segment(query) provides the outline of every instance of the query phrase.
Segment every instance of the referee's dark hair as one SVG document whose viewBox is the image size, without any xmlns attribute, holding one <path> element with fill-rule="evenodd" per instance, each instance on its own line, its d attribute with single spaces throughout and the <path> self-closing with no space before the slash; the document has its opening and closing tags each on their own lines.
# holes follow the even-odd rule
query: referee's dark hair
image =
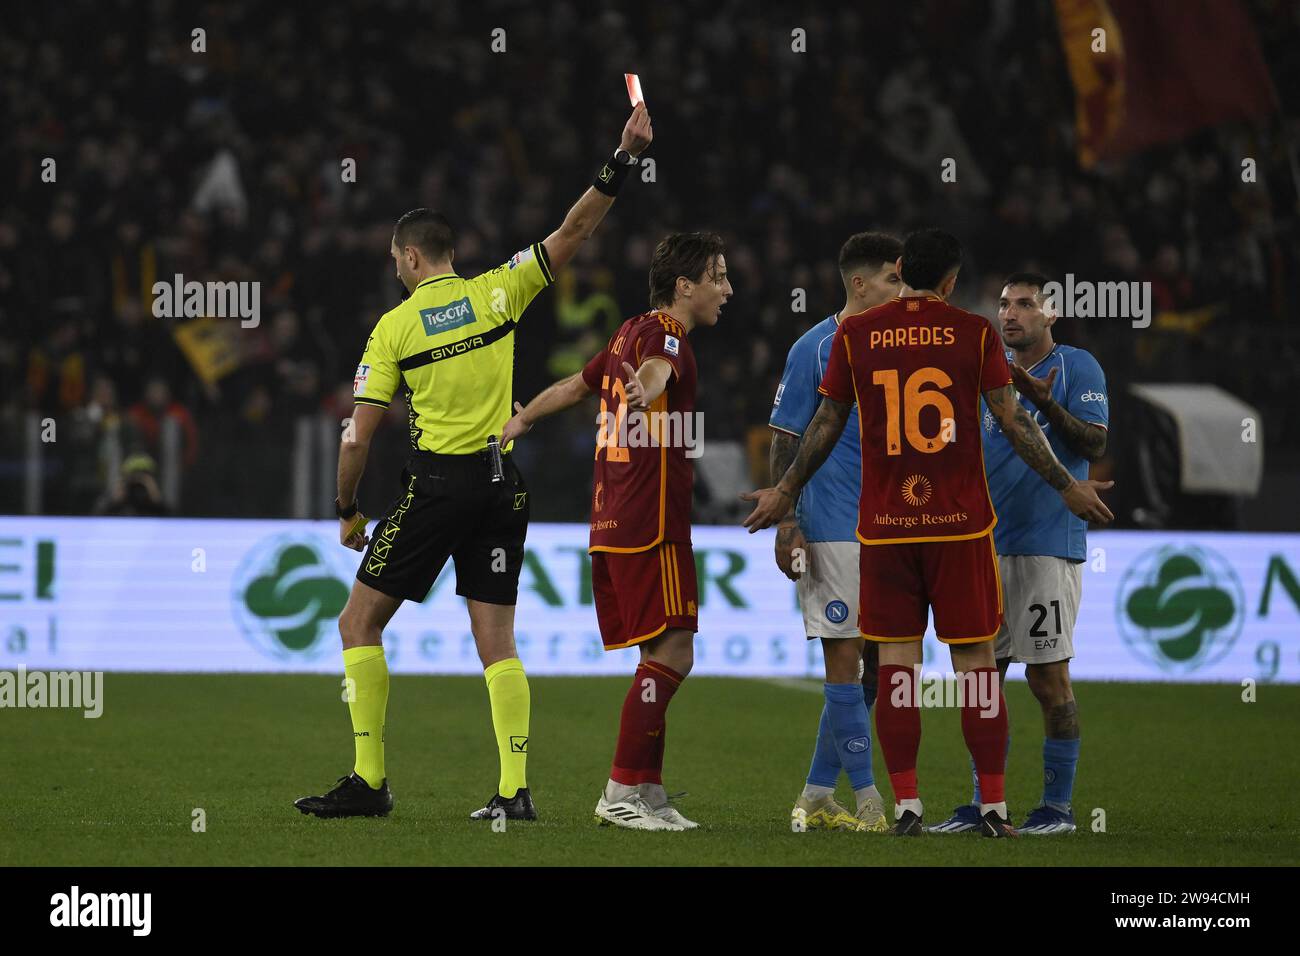
<svg viewBox="0 0 1300 956">
<path fill-rule="evenodd" d="M 415 246 L 429 261 L 438 262 L 449 259 L 454 249 L 455 235 L 450 223 L 441 213 L 422 207 L 408 211 L 397 221 L 394 232 L 394 242 L 399 251 L 407 246 Z"/>
<path fill-rule="evenodd" d="M 954 235 L 940 229 L 930 228 L 915 231 L 907 236 L 903 243 L 901 258 L 900 278 L 910 289 L 921 289 L 936 290 L 947 277 L 962 265 L 962 245 Z"/>
<path fill-rule="evenodd" d="M 874 271 L 887 263 L 891 265 L 896 262 L 902 253 L 902 242 L 897 238 L 884 232 L 858 232 L 847 239 L 839 252 L 838 265 L 841 276 L 845 278 L 852 272 L 865 266 Z"/>
<path fill-rule="evenodd" d="M 676 279 L 684 276 L 694 282 L 702 281 L 706 273 L 713 269 L 719 256 L 726 252 L 722 238 L 713 232 L 673 233 L 659 242 L 653 255 L 649 275 L 649 304 L 651 308 L 671 305 L 676 297 Z"/>
</svg>

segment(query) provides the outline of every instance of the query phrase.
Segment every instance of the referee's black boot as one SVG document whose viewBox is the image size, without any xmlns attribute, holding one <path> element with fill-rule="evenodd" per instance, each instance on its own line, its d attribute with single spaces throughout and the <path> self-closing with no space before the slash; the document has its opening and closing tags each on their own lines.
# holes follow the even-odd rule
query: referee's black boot
<svg viewBox="0 0 1300 956">
<path fill-rule="evenodd" d="M 497 810 L 502 811 L 505 819 L 531 821 L 537 819 L 537 812 L 528 788 L 524 787 L 519 789 L 513 798 L 505 798 L 496 793 L 484 807 L 471 813 L 469 818 L 477 820 L 491 820 L 496 818 Z"/>
<path fill-rule="evenodd" d="M 339 779 L 335 787 L 323 795 L 303 797 L 295 801 L 295 806 L 303 813 L 325 818 L 332 818 L 358 816 L 377 817 L 387 816 L 393 808 L 394 798 L 385 779 L 378 790 L 372 789 L 365 780 L 354 772 Z"/>
</svg>

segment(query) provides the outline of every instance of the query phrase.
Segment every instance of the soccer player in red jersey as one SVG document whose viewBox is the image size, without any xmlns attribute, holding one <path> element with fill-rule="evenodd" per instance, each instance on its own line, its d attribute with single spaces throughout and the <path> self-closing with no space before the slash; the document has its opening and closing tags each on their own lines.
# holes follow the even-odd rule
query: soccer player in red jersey
<svg viewBox="0 0 1300 956">
<path fill-rule="evenodd" d="M 610 777 L 594 811 L 600 822 L 641 830 L 683 830 L 697 827 L 671 804 L 662 783 L 666 709 L 692 667 L 697 615 L 696 572 L 690 537 L 693 468 L 691 450 L 698 440 L 695 405 L 697 369 L 688 335 L 697 327 L 715 325 L 732 291 L 727 275 L 722 239 L 706 232 L 668 235 L 655 250 L 649 276 L 651 310 L 626 320 L 601 352 L 579 372 L 550 386 L 507 422 L 502 431 L 503 446 L 528 431 L 537 420 L 574 405 L 593 392 L 601 399 L 596 442 L 590 537 L 593 592 L 601 635 L 606 651 L 637 645 L 641 660 L 625 700 Z"/>
<path fill-rule="evenodd" d="M 862 487 L 857 534 L 860 544 L 860 631 L 880 646 L 877 730 L 895 794 L 895 835 L 918 836 L 924 833 L 916 772 L 921 727 L 919 673 L 928 614 L 932 608 L 937 637 L 949 646 L 953 669 L 960 675 L 962 730 L 981 784 L 981 833 L 993 837 L 1016 835 L 1007 820 L 1003 781 L 1008 722 L 991 643 L 1002 623 L 1002 595 L 991 532 L 996 522 L 984 475 L 979 402 L 981 394 L 1019 456 L 1060 494 L 1072 513 L 1102 523 L 1113 517 L 1096 493 L 1110 484 L 1076 479 L 1056 457 L 1038 425 L 1018 401 L 998 333 L 987 319 L 948 305 L 963 255 L 958 239 L 942 230 L 926 229 L 907 236 L 898 265 L 903 288 L 894 300 L 843 320 L 835 336 L 820 391 L 825 397 L 803 436 L 797 456 L 776 486 L 741 496 L 758 502 L 745 524 L 752 532 L 778 521 L 836 443 L 856 398 L 862 446 Z"/>
</svg>

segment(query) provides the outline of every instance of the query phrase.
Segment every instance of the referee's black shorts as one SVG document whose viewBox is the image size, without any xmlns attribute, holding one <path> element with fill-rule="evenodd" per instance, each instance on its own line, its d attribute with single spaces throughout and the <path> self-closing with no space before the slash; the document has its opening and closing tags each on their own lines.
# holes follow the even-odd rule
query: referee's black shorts
<svg viewBox="0 0 1300 956">
<path fill-rule="evenodd" d="M 511 455 L 503 455 L 504 481 L 493 483 L 487 454 L 437 455 L 422 451 L 413 454 L 404 468 L 400 496 L 372 531 L 372 537 L 357 573 L 357 580 L 389 596 L 419 602 L 424 599 L 450 557 L 454 561 L 458 595 L 490 604 L 515 605 L 529 515 L 528 491 Z"/>
</svg>

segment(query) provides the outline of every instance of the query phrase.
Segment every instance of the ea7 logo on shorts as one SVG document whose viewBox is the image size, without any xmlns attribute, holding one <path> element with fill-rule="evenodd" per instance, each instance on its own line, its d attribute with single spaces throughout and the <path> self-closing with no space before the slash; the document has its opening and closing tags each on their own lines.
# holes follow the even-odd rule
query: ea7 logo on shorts
<svg viewBox="0 0 1300 956">
<path fill-rule="evenodd" d="M 1046 640 L 1034 640 L 1034 646 L 1035 650 L 1047 650 L 1056 648 L 1059 639 L 1054 637 Z"/>
<path fill-rule="evenodd" d="M 678 338 L 666 334 L 664 342 L 664 350 L 666 354 L 677 356 L 679 353 L 680 342 Z"/>
<path fill-rule="evenodd" d="M 437 308 L 421 309 L 420 314 L 426 336 L 434 335 L 470 324 L 476 321 L 476 316 L 468 297 L 464 298 Z"/>
<path fill-rule="evenodd" d="M 833 600 L 826 605 L 824 611 L 825 617 L 833 623 L 842 623 L 848 618 L 848 609 L 846 603 L 840 600 Z"/>
</svg>

